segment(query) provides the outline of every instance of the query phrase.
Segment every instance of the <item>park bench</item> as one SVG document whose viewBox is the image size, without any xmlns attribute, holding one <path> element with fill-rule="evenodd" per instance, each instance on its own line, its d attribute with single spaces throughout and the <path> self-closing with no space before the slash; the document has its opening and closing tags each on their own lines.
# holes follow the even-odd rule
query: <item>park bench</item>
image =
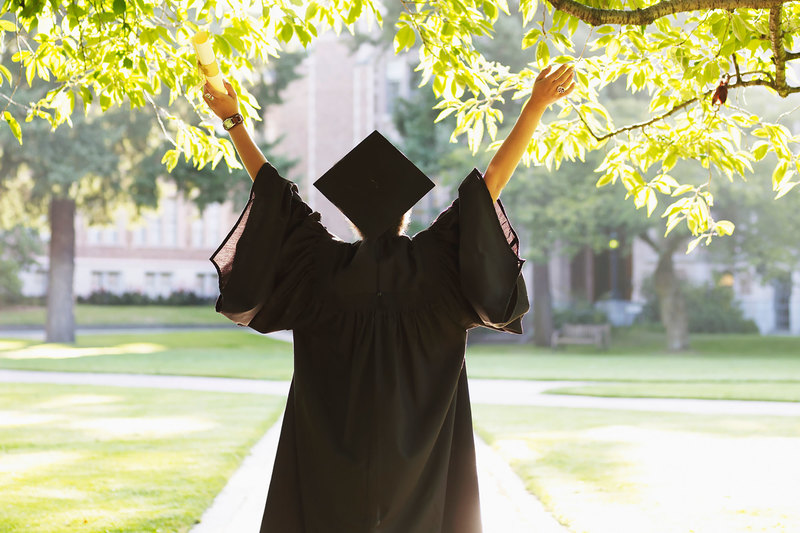
<svg viewBox="0 0 800 533">
<path fill-rule="evenodd" d="M 610 343 L 611 331 L 610 324 L 564 324 L 561 329 L 554 332 L 551 338 L 551 347 L 555 349 L 561 345 L 572 344 L 593 344 L 599 349 L 607 349 Z"/>
</svg>

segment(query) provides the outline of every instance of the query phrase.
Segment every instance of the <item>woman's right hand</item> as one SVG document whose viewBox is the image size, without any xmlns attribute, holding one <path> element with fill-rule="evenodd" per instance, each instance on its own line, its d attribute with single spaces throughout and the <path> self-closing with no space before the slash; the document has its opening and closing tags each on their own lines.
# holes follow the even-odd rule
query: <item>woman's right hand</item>
<svg viewBox="0 0 800 533">
<path fill-rule="evenodd" d="M 223 120 L 232 116 L 239 112 L 238 99 L 236 93 L 230 83 L 223 81 L 228 93 L 222 93 L 216 90 L 207 81 L 204 86 L 204 99 L 211 110 L 218 117 Z"/>
</svg>

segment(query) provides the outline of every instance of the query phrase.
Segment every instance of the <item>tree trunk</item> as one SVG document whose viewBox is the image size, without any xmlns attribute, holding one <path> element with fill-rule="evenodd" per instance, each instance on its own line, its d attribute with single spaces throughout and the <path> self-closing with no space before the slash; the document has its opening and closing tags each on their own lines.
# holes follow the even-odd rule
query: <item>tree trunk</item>
<svg viewBox="0 0 800 533">
<path fill-rule="evenodd" d="M 658 263 L 654 275 L 655 290 L 658 298 L 661 321 L 666 330 L 667 346 L 670 351 L 682 351 L 689 348 L 688 313 L 685 298 L 680 286 L 680 282 L 675 273 L 673 259 L 673 254 L 677 248 L 683 241 L 682 239 L 673 239 L 666 242 L 660 251 Z"/>
<path fill-rule="evenodd" d="M 46 342 L 75 343 L 74 297 L 73 287 L 74 279 L 75 237 L 75 201 L 67 198 L 55 198 L 51 201 L 49 214 L 50 222 L 49 271 L 48 280 L 46 332 Z"/>
<path fill-rule="evenodd" d="M 550 346 L 553 330 L 552 303 L 550 287 L 549 265 L 546 259 L 544 263 L 533 262 L 533 310 L 534 332 L 533 339 L 536 346 Z"/>
</svg>

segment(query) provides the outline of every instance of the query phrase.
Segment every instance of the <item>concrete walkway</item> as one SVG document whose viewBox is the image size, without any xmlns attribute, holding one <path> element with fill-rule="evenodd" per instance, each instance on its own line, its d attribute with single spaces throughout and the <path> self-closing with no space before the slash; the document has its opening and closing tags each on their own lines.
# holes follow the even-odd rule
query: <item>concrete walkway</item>
<svg viewBox="0 0 800 533">
<path fill-rule="evenodd" d="M 473 404 L 515 405 L 666 412 L 676 412 L 700 414 L 782 416 L 800 416 L 800 402 L 739 401 L 733 400 L 659 399 L 649 398 L 611 398 L 544 394 L 548 390 L 570 386 L 589 385 L 587 382 L 502 380 L 470 379 L 469 383 L 471 400 Z M 19 383 L 43 383 L 175 389 L 243 393 L 287 395 L 289 382 L 227 378 L 158 375 L 0 370 L 0 382 Z"/>
</svg>

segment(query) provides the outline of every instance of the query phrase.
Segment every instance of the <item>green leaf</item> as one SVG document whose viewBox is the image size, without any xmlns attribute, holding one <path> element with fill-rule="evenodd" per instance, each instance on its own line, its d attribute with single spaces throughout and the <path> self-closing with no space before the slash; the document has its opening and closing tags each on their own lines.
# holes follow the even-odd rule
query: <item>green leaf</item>
<svg viewBox="0 0 800 533">
<path fill-rule="evenodd" d="M 17 31 L 17 27 L 15 23 L 11 21 L 7 20 L 0 20 L 0 31 L 9 31 L 13 32 Z"/>
<path fill-rule="evenodd" d="M 668 154 L 662 163 L 662 167 L 664 171 L 668 171 L 674 167 L 677 161 L 677 154 L 674 150 L 670 150 Z"/>
<path fill-rule="evenodd" d="M 6 67 L 1 64 L 0 65 L 0 86 L 1 86 L 3 82 L 2 77 L 4 76 L 8 79 L 9 83 L 12 83 L 12 77 L 11 73 Z"/>
<path fill-rule="evenodd" d="M 674 190 L 673 191 L 671 195 L 673 197 L 682 195 L 683 194 L 693 191 L 695 188 L 691 185 L 686 184 L 680 186 Z"/>
<path fill-rule="evenodd" d="M 646 194 L 647 216 L 649 217 L 657 206 L 658 202 L 656 193 L 652 188 L 648 188 Z"/>
<path fill-rule="evenodd" d="M 497 7 L 492 0 L 484 0 L 483 5 L 483 9 L 486 14 L 491 20 L 495 20 L 498 15 L 498 11 Z"/>
<path fill-rule="evenodd" d="M 179 153 L 177 149 L 171 149 L 166 152 L 162 158 L 161 163 L 166 165 L 167 171 L 170 172 L 174 169 L 179 161 Z"/>
<path fill-rule="evenodd" d="M 727 220 L 721 220 L 716 222 L 715 227 L 717 234 L 721 236 L 732 235 L 735 229 L 735 224 Z"/>
<path fill-rule="evenodd" d="M 600 177 L 596 183 L 596 187 L 598 188 L 606 185 L 614 181 L 614 175 L 609 173 L 604 175 L 601 178 Z"/>
<path fill-rule="evenodd" d="M 796 186 L 800 183 L 800 182 L 796 182 L 784 181 L 779 188 L 777 192 L 778 193 L 775 198 L 776 200 L 781 198 L 789 192 Z"/>
<path fill-rule="evenodd" d="M 669 218 L 668 222 L 664 236 L 666 237 L 681 221 L 682 220 L 679 216 L 674 216 Z"/>
<path fill-rule="evenodd" d="M 404 24 L 399 28 L 394 40 L 394 50 L 396 54 L 408 48 L 412 47 L 416 39 L 416 34 L 409 24 Z"/>
<path fill-rule="evenodd" d="M 522 49 L 526 49 L 534 45 L 538 42 L 541 37 L 542 33 L 538 28 L 534 28 L 529 31 L 523 38 L 522 43 Z"/>
<path fill-rule="evenodd" d="M 445 118 L 450 115 L 458 109 L 455 107 L 448 107 L 441 111 L 437 117 L 436 118 L 434 122 L 437 123 L 441 121 Z"/>
<path fill-rule="evenodd" d="M 293 25 L 287 23 L 283 25 L 279 32 L 280 37 L 283 42 L 288 43 L 291 39 L 294 33 Z"/>
<path fill-rule="evenodd" d="M 704 237 L 702 236 L 701 236 L 694 239 L 688 244 L 686 253 L 687 255 L 693 251 L 698 245 Z"/>
<path fill-rule="evenodd" d="M 33 87 L 33 79 L 36 73 L 36 61 L 29 61 L 26 70 L 26 80 L 29 87 Z"/>
<path fill-rule="evenodd" d="M 544 68 L 549 62 L 550 58 L 550 54 L 548 46 L 546 42 L 543 40 L 538 43 L 536 54 L 536 60 L 539 67 Z"/>
<path fill-rule="evenodd" d="M 788 167 L 788 163 L 785 161 L 781 161 L 775 168 L 772 175 L 773 190 L 778 190 L 782 182 L 787 175 Z"/>
<path fill-rule="evenodd" d="M 606 48 L 605 53 L 606 57 L 612 60 L 616 59 L 616 58 L 620 51 L 621 45 L 618 39 L 614 38 L 615 39 L 611 39 Z"/>
<path fill-rule="evenodd" d="M 18 141 L 21 146 L 22 143 L 22 135 L 21 128 L 17 120 L 13 117 L 9 111 L 5 111 L 3 115 L 4 120 L 8 123 L 12 133 Z"/>
<path fill-rule="evenodd" d="M 762 143 L 756 147 L 753 152 L 754 158 L 758 161 L 762 160 L 766 155 L 769 149 L 769 143 Z"/>
<path fill-rule="evenodd" d="M 113 11 L 116 16 L 121 16 L 125 13 L 126 9 L 126 0 L 114 0 L 113 5 Z"/>
</svg>

